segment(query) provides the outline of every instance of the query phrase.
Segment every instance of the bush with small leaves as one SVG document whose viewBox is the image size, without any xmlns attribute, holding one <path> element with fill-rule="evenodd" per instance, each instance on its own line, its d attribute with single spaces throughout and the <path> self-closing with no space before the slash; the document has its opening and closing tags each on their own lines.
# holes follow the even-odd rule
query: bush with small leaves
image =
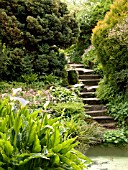
<svg viewBox="0 0 128 170">
<path fill-rule="evenodd" d="M 19 80 L 22 74 L 28 74 L 35 73 L 41 75 L 44 73 L 48 74 L 53 73 L 54 75 L 62 77 L 64 69 L 66 62 L 65 57 L 63 53 L 59 52 L 59 48 L 64 49 L 68 47 L 72 44 L 76 42 L 79 32 L 78 25 L 73 15 L 70 14 L 67 8 L 67 5 L 59 0 L 31 0 L 33 1 L 25 0 L 11 0 L 5 1 L 7 0 L 0 0 L 0 40 L 2 44 L 5 44 L 6 48 L 6 52 L 2 56 L 6 55 L 7 58 L 6 63 L 7 61 L 6 67 L 2 69 L 0 76 L 1 79 L 10 80 Z M 5 66 L 4 59 L 2 59 L 2 65 Z"/>
</svg>

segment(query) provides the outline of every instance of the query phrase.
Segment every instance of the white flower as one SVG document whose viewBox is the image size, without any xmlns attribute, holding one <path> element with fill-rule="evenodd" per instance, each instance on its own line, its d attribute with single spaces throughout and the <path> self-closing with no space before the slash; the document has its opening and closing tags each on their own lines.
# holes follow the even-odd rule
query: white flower
<svg viewBox="0 0 128 170">
<path fill-rule="evenodd" d="M 24 99 L 19 97 L 10 97 L 10 100 L 18 101 L 23 105 L 21 106 L 25 106 L 30 102 Z"/>
<path fill-rule="evenodd" d="M 5 94 L 2 94 L 2 98 L 3 98 L 8 95 L 6 94 L 8 93 L 3 93 Z"/>
<path fill-rule="evenodd" d="M 12 88 L 12 94 L 13 96 L 17 94 L 15 93 L 22 91 L 22 88 L 15 88 L 17 89 Z"/>
<path fill-rule="evenodd" d="M 45 111 L 48 105 L 49 105 L 50 101 L 46 101 L 46 104 L 45 102 L 44 106 Z"/>
</svg>

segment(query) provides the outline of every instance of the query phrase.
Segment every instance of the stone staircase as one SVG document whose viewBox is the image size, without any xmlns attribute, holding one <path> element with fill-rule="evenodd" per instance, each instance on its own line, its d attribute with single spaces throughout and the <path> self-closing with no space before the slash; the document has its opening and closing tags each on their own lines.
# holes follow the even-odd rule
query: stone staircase
<svg viewBox="0 0 128 170">
<path fill-rule="evenodd" d="M 80 94 L 83 100 L 84 105 L 85 103 L 85 108 L 86 114 L 90 115 L 96 121 L 102 126 L 109 129 L 113 129 L 115 127 L 115 123 L 114 119 L 106 114 L 107 110 L 106 106 L 102 104 L 102 102 L 97 98 L 96 97 L 96 89 L 100 80 L 100 76 L 99 75 L 93 74 L 93 70 L 89 69 L 85 69 L 83 64 L 70 64 L 70 70 L 76 70 L 77 74 L 78 74 L 78 78 L 81 85 L 81 92 Z"/>
</svg>

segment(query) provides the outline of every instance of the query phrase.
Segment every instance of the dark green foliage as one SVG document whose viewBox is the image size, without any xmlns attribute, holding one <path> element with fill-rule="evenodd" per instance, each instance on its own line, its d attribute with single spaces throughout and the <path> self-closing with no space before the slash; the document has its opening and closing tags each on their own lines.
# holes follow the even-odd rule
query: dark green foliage
<svg viewBox="0 0 128 170">
<path fill-rule="evenodd" d="M 119 88 L 117 89 L 116 89 L 112 86 L 110 82 L 109 83 L 105 77 L 99 82 L 99 84 L 98 88 L 96 92 L 97 92 L 97 97 L 101 99 L 103 101 L 107 101 L 108 102 L 112 100 L 113 100 L 114 96 L 115 98 L 116 92 L 119 92 Z"/>
<path fill-rule="evenodd" d="M 48 74 L 52 73 L 55 75 L 62 77 L 63 72 L 66 62 L 65 58 L 63 54 L 59 52 L 59 48 L 68 48 L 71 44 L 76 42 L 78 35 L 79 29 L 74 17 L 69 14 L 66 4 L 61 2 L 58 0 L 34 0 L 30 1 L 20 0 L 15 1 L 15 0 L 8 1 L 4 0 L 0 0 L 0 39 L 2 44 L 6 43 L 5 44 L 7 52 L 3 54 L 9 59 L 9 63 L 6 65 L 8 72 L 6 72 L 6 68 L 1 70 L 3 70 L 0 78 L 10 80 L 19 79 L 22 74 L 26 74 L 35 73 L 40 76 L 44 73 Z"/>
<path fill-rule="evenodd" d="M 10 62 L 8 56 L 7 58 L 7 54 L 6 51 L 7 53 L 6 48 L 4 43 L 3 46 L 0 40 L 0 80 L 3 79 L 4 79 L 4 77 L 8 74 L 8 70 L 7 70 L 9 62 Z"/>
<path fill-rule="evenodd" d="M 69 85 L 73 85 L 78 83 L 78 75 L 76 71 L 74 70 L 69 70 L 68 73 L 68 79 Z"/>
</svg>

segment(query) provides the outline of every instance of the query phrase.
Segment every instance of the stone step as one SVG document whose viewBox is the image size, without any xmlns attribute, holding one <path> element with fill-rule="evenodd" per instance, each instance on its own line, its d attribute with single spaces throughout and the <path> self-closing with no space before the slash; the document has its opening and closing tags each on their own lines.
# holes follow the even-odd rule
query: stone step
<svg viewBox="0 0 128 170">
<path fill-rule="evenodd" d="M 91 116 L 94 117 L 105 116 L 105 115 L 107 111 L 108 110 L 94 110 L 92 111 L 86 111 L 86 114 Z"/>
<path fill-rule="evenodd" d="M 84 107 L 86 111 L 90 111 L 101 110 L 106 110 L 106 106 L 101 104 L 99 105 L 85 105 Z"/>
<path fill-rule="evenodd" d="M 101 104 L 101 101 L 97 98 L 83 98 L 83 102 L 84 104 L 95 105 Z"/>
<path fill-rule="evenodd" d="M 75 68 L 73 69 L 77 71 L 79 75 L 88 74 L 92 74 L 93 72 L 93 70 L 91 69 L 79 68 Z"/>
<path fill-rule="evenodd" d="M 90 79 L 82 80 L 84 79 L 79 79 L 79 82 L 81 82 L 87 86 L 93 86 L 98 84 L 100 80 L 101 79 Z"/>
<path fill-rule="evenodd" d="M 93 74 L 88 74 L 90 75 L 84 74 L 83 75 L 79 75 L 79 79 L 100 79 L 101 77 L 101 76 Z"/>
<path fill-rule="evenodd" d="M 68 66 L 74 68 L 84 68 L 84 65 L 82 64 L 77 64 L 69 63 Z"/>
<path fill-rule="evenodd" d="M 114 122 L 108 123 L 110 122 L 106 123 L 102 123 L 101 126 L 108 129 L 115 129 L 116 127 L 116 123 Z"/>
<path fill-rule="evenodd" d="M 82 90 L 80 91 L 83 92 L 95 92 L 98 87 L 98 85 L 94 85 L 96 86 L 84 86 Z"/>
<path fill-rule="evenodd" d="M 77 84 L 71 85 L 71 87 L 69 85 L 69 88 L 72 88 L 70 87 L 74 88 L 78 88 L 76 87 L 84 88 L 84 84 L 82 83 Z"/>
<path fill-rule="evenodd" d="M 115 122 L 113 118 L 114 117 L 108 116 L 96 116 L 92 118 L 97 121 L 97 122 L 101 124 L 108 123 L 114 123 Z"/>
<path fill-rule="evenodd" d="M 88 97 L 90 98 L 91 97 L 95 97 L 95 92 L 81 92 L 80 95 L 82 98 L 86 97 L 84 98 Z"/>
</svg>

